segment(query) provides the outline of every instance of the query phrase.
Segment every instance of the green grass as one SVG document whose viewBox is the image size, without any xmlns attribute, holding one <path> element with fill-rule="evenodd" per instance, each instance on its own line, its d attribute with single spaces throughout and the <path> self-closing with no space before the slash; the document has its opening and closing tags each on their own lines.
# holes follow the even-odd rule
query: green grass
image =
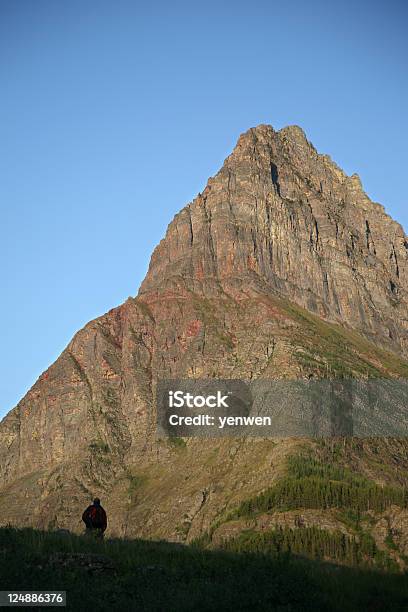
<svg viewBox="0 0 408 612">
<path fill-rule="evenodd" d="M 326 559 L 354 566 L 371 566 L 390 571 L 398 571 L 398 564 L 384 551 L 379 550 L 372 536 L 366 533 L 361 534 L 358 538 L 346 535 L 339 531 L 330 531 L 314 526 L 308 527 L 290 528 L 286 526 L 260 532 L 249 530 L 244 531 L 235 538 L 230 539 L 223 544 L 223 549 L 235 552 L 249 552 L 276 555 L 288 552 L 305 556 L 311 559 Z"/>
<path fill-rule="evenodd" d="M 182 450 L 186 448 L 186 442 L 183 438 L 175 436 L 170 436 L 168 439 L 168 443 L 174 448 Z"/>
<path fill-rule="evenodd" d="M 394 541 L 392 532 L 389 530 L 388 534 L 385 539 L 385 542 L 388 547 L 392 550 L 398 550 L 398 548 Z"/>
<path fill-rule="evenodd" d="M 242 502 L 236 510 L 232 512 L 230 518 L 249 517 L 257 514 L 274 510 L 290 510 L 300 508 L 324 509 L 331 508 L 352 508 L 358 513 L 370 510 L 381 512 L 392 504 L 404 508 L 408 507 L 408 491 L 405 487 L 395 486 L 386 486 L 382 487 L 362 476 L 354 473 L 346 468 L 330 464 L 308 455 L 299 455 L 288 458 L 288 475 L 281 479 L 276 484 L 257 495 Z"/>
<path fill-rule="evenodd" d="M 148 477 L 144 474 L 135 474 L 128 470 L 126 472 L 126 478 L 128 481 L 128 492 L 131 497 L 144 486 L 148 482 Z"/>
<path fill-rule="evenodd" d="M 213 535 L 221 525 L 230 521 L 240 520 L 244 531 L 222 545 L 230 551 L 239 551 L 265 552 L 290 550 L 311 558 L 323 557 L 332 561 L 355 565 L 367 564 L 384 569 L 399 569 L 388 552 L 379 550 L 369 530 L 371 514 L 366 511 L 382 512 L 392 504 L 404 508 L 408 507 L 408 491 L 404 486 L 381 486 L 340 464 L 331 463 L 326 456 L 322 457 L 304 449 L 300 454 L 287 457 L 287 474 L 269 488 L 251 498 L 245 499 L 234 509 L 220 517 L 209 529 L 192 543 L 199 548 L 213 547 Z M 303 509 L 330 510 L 334 515 L 349 531 L 349 535 L 324 531 L 315 526 L 282 529 L 278 527 L 266 532 L 244 528 L 248 520 L 256 520 L 259 515 L 283 511 Z M 390 534 L 386 542 L 389 551 L 399 551 Z M 332 454 L 337 457 L 337 447 L 333 447 Z M 323 447 L 320 452 L 326 453 Z"/>
<path fill-rule="evenodd" d="M 352 569 L 294 556 L 285 552 L 276 556 L 262 554 L 204 550 L 170 543 L 118 539 L 98 542 L 79 536 L 64 536 L 54 533 L 24 529 L 0 528 L 0 570 L 2 589 L 25 590 L 67 590 L 67 610 L 79 611 L 93 609 L 100 611 L 133 610 L 154 611 L 202 611 L 233 610 L 294 612 L 309 611 L 357 612 L 406 610 L 408 602 L 408 575 L 361 569 Z M 81 567 L 63 567 L 52 565 L 49 557 L 55 552 L 73 552 L 102 554 L 109 557 L 117 570 L 114 574 L 91 575 Z"/>
<path fill-rule="evenodd" d="M 304 368 L 324 376 L 348 377 L 352 376 L 363 377 L 388 377 L 390 374 L 406 378 L 408 374 L 408 363 L 393 353 L 378 347 L 356 331 L 342 327 L 337 324 L 324 321 L 303 308 L 287 300 L 274 298 L 282 311 L 287 313 L 294 322 L 298 323 L 298 327 L 290 331 L 290 340 L 295 349 L 295 355 L 298 361 Z"/>
</svg>

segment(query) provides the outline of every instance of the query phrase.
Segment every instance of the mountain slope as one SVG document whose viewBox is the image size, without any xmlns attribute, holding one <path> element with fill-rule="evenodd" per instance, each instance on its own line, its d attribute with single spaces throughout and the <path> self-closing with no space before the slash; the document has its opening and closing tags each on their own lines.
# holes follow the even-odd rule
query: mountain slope
<svg viewBox="0 0 408 612">
<path fill-rule="evenodd" d="M 80 515 L 89 498 L 98 492 L 109 512 L 111 533 L 191 541 L 211 529 L 219 517 L 271 486 L 286 474 L 288 457 L 306 443 L 295 439 L 162 440 L 156 436 L 154 397 L 157 381 L 164 378 L 292 378 L 335 376 L 407 378 L 408 367 L 408 240 L 402 228 L 364 194 L 357 176 L 348 177 L 327 157 L 318 154 L 298 126 L 277 131 L 263 125 L 245 132 L 217 175 L 209 180 L 205 190 L 176 216 L 152 256 L 149 271 L 137 295 L 81 329 L 56 361 L 0 424 L 0 516 L 3 524 L 68 527 L 81 530 Z M 405 466 L 407 446 L 395 440 L 378 441 L 379 466 L 373 467 L 370 441 L 361 444 L 358 469 L 374 482 L 406 485 Z M 342 463 L 356 461 L 355 447 L 347 447 Z"/>
<path fill-rule="evenodd" d="M 102 542 L 71 536 L 25 529 L 0 528 L 0 570 L 3 584 L 22 591 L 42 591 L 45 583 L 50 591 L 66 590 L 66 611 L 96 608 L 102 612 L 121 611 L 126 609 L 195 611 L 228 610 L 274 611 L 295 609 L 310 612 L 330 610 L 334 612 L 381 612 L 406 609 L 408 593 L 408 580 L 406 575 L 386 574 L 364 568 L 351 569 L 316 561 L 286 557 L 277 559 L 266 555 L 238 555 L 230 552 L 197 550 L 191 547 L 163 542 L 152 542 L 142 540 Z"/>
</svg>

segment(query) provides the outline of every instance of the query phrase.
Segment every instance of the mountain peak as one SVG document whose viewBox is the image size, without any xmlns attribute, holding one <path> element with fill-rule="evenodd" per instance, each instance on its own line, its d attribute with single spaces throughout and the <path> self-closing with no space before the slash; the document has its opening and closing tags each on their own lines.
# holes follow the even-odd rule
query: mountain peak
<svg viewBox="0 0 408 612">
<path fill-rule="evenodd" d="M 298 141 L 304 141 L 308 142 L 306 135 L 303 129 L 299 126 L 295 124 L 291 125 L 289 125 L 284 127 L 279 130 L 280 135 L 286 135 Z"/>
<path fill-rule="evenodd" d="M 307 137 L 303 129 L 297 125 L 289 125 L 284 127 L 279 130 L 275 130 L 273 126 L 269 124 L 259 124 L 256 126 L 250 128 L 241 134 L 237 144 L 241 141 L 246 141 L 250 140 L 255 141 L 259 140 L 263 141 L 276 139 L 278 137 L 282 137 L 297 143 L 301 143 L 301 142 L 309 144 Z"/>
<path fill-rule="evenodd" d="M 177 215 L 169 227 L 165 238 L 153 253 L 148 273 L 140 289 L 140 296 L 163 286 L 182 287 L 210 296 L 221 289 L 237 296 L 244 286 L 283 295 L 319 316 L 348 325 L 400 351 L 408 351 L 408 337 L 402 324 L 407 312 L 408 269 L 404 233 L 401 227 L 386 215 L 382 207 L 372 203 L 363 191 L 358 174 L 348 177 L 328 156 L 319 154 L 298 125 L 288 126 L 276 132 L 271 125 L 261 124 L 244 132 L 239 138 L 235 148 L 218 173 L 209 180 L 205 190 Z M 395 316 L 401 323 L 395 332 Z"/>
</svg>

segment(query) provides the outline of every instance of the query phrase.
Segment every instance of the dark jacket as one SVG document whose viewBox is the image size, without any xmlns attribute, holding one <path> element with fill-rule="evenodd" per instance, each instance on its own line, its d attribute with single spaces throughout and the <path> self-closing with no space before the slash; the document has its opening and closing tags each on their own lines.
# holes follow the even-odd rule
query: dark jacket
<svg viewBox="0 0 408 612">
<path fill-rule="evenodd" d="M 105 531 L 107 527 L 107 516 L 105 511 L 101 505 L 93 504 L 87 507 L 82 516 L 82 519 L 88 529 L 100 529 L 103 531 Z"/>
</svg>

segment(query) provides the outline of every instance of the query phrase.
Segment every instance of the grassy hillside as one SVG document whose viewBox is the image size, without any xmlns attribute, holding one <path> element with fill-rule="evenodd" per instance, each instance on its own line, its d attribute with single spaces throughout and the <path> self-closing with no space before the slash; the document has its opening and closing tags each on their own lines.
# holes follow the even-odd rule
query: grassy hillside
<svg viewBox="0 0 408 612">
<path fill-rule="evenodd" d="M 101 610 L 217 610 L 342 611 L 404 611 L 408 605 L 408 578 L 406 574 L 347 568 L 308 560 L 285 553 L 261 554 L 213 551 L 162 542 L 149 542 L 141 540 L 109 540 L 105 542 L 91 541 L 84 537 L 23 529 L 1 528 L 0 533 L 0 570 L 2 589 L 37 590 L 67 590 L 67 610 L 96 609 Z"/>
<path fill-rule="evenodd" d="M 314 560 L 321 559 L 354 567 L 376 568 L 389 571 L 405 571 L 408 564 L 406 533 L 406 525 L 408 518 L 408 490 L 406 486 L 393 482 L 380 484 L 346 466 L 355 450 L 353 440 L 316 443 L 311 449 L 305 446 L 299 454 L 287 456 L 286 471 L 273 485 L 254 496 L 245 499 L 233 509 L 221 515 L 208 531 L 194 541 L 194 545 L 204 548 L 222 548 L 229 551 L 263 553 L 278 555 L 287 552 L 301 555 Z"/>
</svg>

